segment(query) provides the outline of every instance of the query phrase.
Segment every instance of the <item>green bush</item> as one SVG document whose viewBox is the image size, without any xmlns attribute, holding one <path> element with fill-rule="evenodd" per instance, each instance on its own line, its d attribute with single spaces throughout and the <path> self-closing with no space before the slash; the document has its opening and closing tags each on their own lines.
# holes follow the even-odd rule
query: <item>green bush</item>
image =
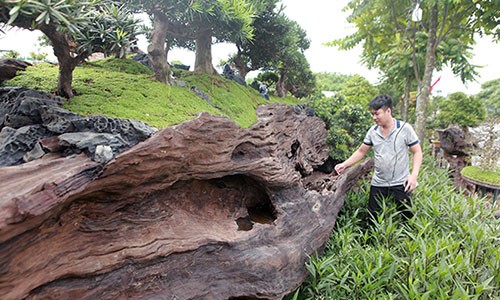
<svg viewBox="0 0 500 300">
<path fill-rule="evenodd" d="M 414 192 L 412 209 L 415 215 L 410 221 L 404 222 L 390 201 L 383 206 L 383 212 L 371 226 L 367 226 L 363 221 L 367 215 L 366 206 L 369 183 L 364 181 L 357 191 L 351 192 L 347 197 L 345 207 L 339 216 L 334 231 L 323 256 L 312 256 L 307 264 L 309 275 L 296 297 L 298 299 L 500 299 L 500 238 L 499 223 L 479 198 L 466 196 L 454 189 L 446 171 L 439 168 L 432 162 L 426 160 L 421 176 L 419 188 Z"/>
<path fill-rule="evenodd" d="M 312 99 L 310 105 L 314 108 L 316 115 L 323 119 L 327 126 L 328 132 L 326 143 L 328 144 L 330 150 L 329 155 L 337 161 L 342 161 L 346 159 L 360 146 L 367 131 L 371 124 L 370 118 L 368 110 L 358 105 L 348 104 L 343 96 L 337 96 L 329 98 L 321 97 Z"/>
</svg>

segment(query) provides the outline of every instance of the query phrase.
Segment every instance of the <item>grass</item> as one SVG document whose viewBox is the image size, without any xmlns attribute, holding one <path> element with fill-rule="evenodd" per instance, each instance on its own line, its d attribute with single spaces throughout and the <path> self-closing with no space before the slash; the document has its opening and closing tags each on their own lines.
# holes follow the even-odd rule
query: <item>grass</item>
<svg viewBox="0 0 500 300">
<path fill-rule="evenodd" d="M 174 125 L 193 118 L 200 112 L 207 112 L 211 114 L 228 117 L 243 127 L 249 127 L 257 121 L 255 109 L 258 105 L 269 103 L 252 88 L 243 86 L 219 76 L 196 75 L 185 71 L 186 77 L 178 79 L 187 83 L 186 87 L 165 85 L 154 80 L 150 70 L 144 66 L 130 59 L 106 59 L 100 61 L 84 64 L 76 68 L 73 74 L 73 88 L 76 96 L 65 103 L 64 108 L 84 116 L 95 115 L 105 115 L 111 117 L 140 120 L 158 128 Z M 50 64 L 43 63 L 28 68 L 10 81 L 4 82 L 2 86 L 22 86 L 55 94 L 57 87 L 58 67 Z M 298 100 L 292 97 L 281 98 L 271 97 L 271 102 L 281 102 L 287 104 L 298 104 Z M 206 94 L 210 99 L 210 103 L 197 95 L 191 86 L 195 86 Z"/>
<path fill-rule="evenodd" d="M 405 223 L 390 201 L 384 204 L 384 211 L 371 226 L 366 227 L 363 221 L 367 216 L 367 203 L 369 183 L 365 182 L 355 191 L 350 192 L 347 197 L 345 206 L 338 218 L 335 229 L 324 253 L 310 257 L 307 267 L 309 275 L 294 299 L 500 299 L 500 231 L 499 221 L 494 218 L 485 201 L 477 197 L 469 197 L 455 190 L 445 170 L 438 168 L 433 161 L 426 160 L 421 175 L 419 189 L 413 194 L 413 206 L 414 218 Z"/>
</svg>

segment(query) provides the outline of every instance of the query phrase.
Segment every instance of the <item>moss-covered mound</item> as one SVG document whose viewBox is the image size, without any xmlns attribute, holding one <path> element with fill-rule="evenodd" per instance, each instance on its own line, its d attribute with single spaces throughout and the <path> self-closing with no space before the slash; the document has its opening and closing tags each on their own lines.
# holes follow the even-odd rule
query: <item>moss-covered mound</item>
<svg viewBox="0 0 500 300">
<path fill-rule="evenodd" d="M 150 70 L 136 61 L 129 59 L 106 59 L 84 64 L 76 68 L 73 74 L 73 88 L 76 96 L 66 103 L 64 108 L 84 116 L 93 115 L 103 115 L 120 118 L 140 120 L 159 128 L 177 124 L 194 117 L 201 112 L 205 112 L 230 118 L 243 127 L 248 127 L 256 121 L 255 109 L 258 105 L 268 103 L 265 99 L 259 96 L 257 91 L 248 86 L 243 86 L 221 76 L 196 75 L 190 72 L 184 72 L 188 76 L 176 79 L 186 84 L 170 86 L 155 81 Z M 47 92 L 54 93 L 57 87 L 58 67 L 47 63 L 43 63 L 28 68 L 10 81 L 4 82 L 2 86 L 22 86 Z M 271 102 L 280 102 L 288 104 L 295 104 L 299 102 L 296 98 L 291 97 L 281 98 L 271 96 Z M 201 90 L 208 100 L 199 96 Z"/>
<path fill-rule="evenodd" d="M 480 168 L 476 166 L 467 166 L 462 169 L 461 174 L 463 176 L 467 178 L 486 183 L 496 185 L 500 185 L 500 174 L 499 172 L 491 171 L 484 171 Z"/>
</svg>

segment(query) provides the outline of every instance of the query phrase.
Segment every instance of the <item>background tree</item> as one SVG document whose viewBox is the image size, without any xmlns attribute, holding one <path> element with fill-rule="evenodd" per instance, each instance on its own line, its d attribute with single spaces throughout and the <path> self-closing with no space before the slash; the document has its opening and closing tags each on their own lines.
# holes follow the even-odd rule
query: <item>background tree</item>
<svg viewBox="0 0 500 300">
<path fill-rule="evenodd" d="M 116 23 L 122 21 L 118 16 L 110 17 L 116 22 L 114 27 L 103 27 L 101 33 L 106 36 L 106 41 L 102 41 L 101 46 L 97 47 L 95 43 L 95 37 L 96 28 L 104 25 L 95 20 L 102 20 L 107 12 L 120 12 L 119 17 L 123 11 L 115 6 L 113 10 L 107 10 L 109 5 L 113 8 L 112 1 L 61 1 L 54 3 L 50 0 L 36 1 L 10 0 L 2 2 L 0 6 L 0 23 L 32 30 L 37 29 L 43 32 L 49 40 L 59 64 L 59 72 L 57 94 L 67 98 L 73 97 L 72 84 L 72 74 L 75 67 L 86 59 L 96 49 L 102 49 L 106 47 L 115 51 L 123 52 L 129 41 L 127 37 L 135 38 L 133 34 L 126 32 L 124 28 L 120 28 Z M 117 34 L 114 39 L 107 36 Z M 126 19 L 131 20 L 127 15 Z"/>
<path fill-rule="evenodd" d="M 344 83 L 340 91 L 340 92 L 345 98 L 348 104 L 358 105 L 364 109 L 368 109 L 368 105 L 371 100 L 379 93 L 378 89 L 371 84 L 367 79 L 359 75 L 353 75 Z"/>
<path fill-rule="evenodd" d="M 42 31 L 49 39 L 53 47 L 54 53 L 58 60 L 59 64 L 59 75 L 57 93 L 58 95 L 69 98 L 73 97 L 72 85 L 72 73 L 77 64 L 81 63 L 88 55 L 85 50 L 81 51 L 76 44 L 72 35 L 78 33 L 83 26 L 87 23 L 87 19 L 93 11 L 93 7 L 97 4 L 97 1 L 61 1 L 53 4 L 50 0 L 44 1 L 30 1 L 15 0 L 11 1 L 4 1 L 0 7 L 0 22 L 6 24 L 31 30 L 38 29 Z"/>
<path fill-rule="evenodd" d="M 377 88 L 369 83 L 365 78 L 359 75 L 349 75 L 321 73 L 315 75 L 318 77 L 318 86 L 323 90 L 327 90 L 335 92 L 334 96 L 330 97 L 325 97 L 322 93 L 318 93 L 311 97 L 309 104 L 314 110 L 317 116 L 324 120 L 328 128 L 327 143 L 329 145 L 330 155 L 334 160 L 339 162 L 346 159 L 360 146 L 367 131 L 373 123 L 368 110 L 368 104 L 379 92 Z"/>
<path fill-rule="evenodd" d="M 139 32 L 139 20 L 135 19 L 128 7 L 122 4 L 118 5 L 112 2 L 106 2 L 96 7 L 95 13 L 91 15 L 87 25 L 79 34 L 75 35 L 75 39 L 80 49 L 85 49 L 87 53 L 103 52 L 106 57 L 114 56 L 116 58 L 125 58 L 126 52 L 136 45 L 137 39 L 137 35 Z"/>
<path fill-rule="evenodd" d="M 310 105 L 318 116 L 324 121 L 328 128 L 327 141 L 330 150 L 329 154 L 334 160 L 339 162 L 348 158 L 351 154 L 361 143 L 367 131 L 371 124 L 371 119 L 366 107 L 362 107 L 357 104 L 348 103 L 344 96 L 340 95 L 330 97 L 315 97 L 310 101 Z"/>
<path fill-rule="evenodd" d="M 486 114 L 488 119 L 495 118 L 500 118 L 500 78 L 483 83 L 481 86 L 481 91 L 476 96 L 484 105 L 486 110 Z"/>
<path fill-rule="evenodd" d="M 346 82 L 353 75 L 348 75 L 337 73 L 333 73 L 321 72 L 319 73 L 315 73 L 316 80 L 317 84 L 317 88 L 321 91 L 325 91 L 338 92 L 342 89 L 343 86 Z"/>
<path fill-rule="evenodd" d="M 436 125 L 440 128 L 446 128 L 450 125 L 456 125 L 468 127 L 472 127 L 476 126 L 485 119 L 485 111 L 484 104 L 479 98 L 472 96 L 468 96 L 462 92 L 457 92 L 449 95 L 447 98 L 443 99 L 439 102 L 439 112 L 436 116 Z"/>
<path fill-rule="evenodd" d="M 288 78 L 293 76 L 298 73 L 303 73 L 305 74 L 311 72 L 307 60 L 304 55 L 304 51 L 308 49 L 310 45 L 310 41 L 307 37 L 305 30 L 301 28 L 298 23 L 285 17 L 285 23 L 288 28 L 288 33 L 284 37 L 283 43 L 284 47 L 278 50 L 275 60 L 270 62 L 271 67 L 269 68 L 276 70 L 280 77 L 276 85 L 276 92 L 279 97 L 283 97 L 286 95 L 287 89 L 286 83 Z M 288 88 L 291 88 L 289 84 Z"/>
<path fill-rule="evenodd" d="M 167 58 L 169 48 L 166 43 L 168 36 L 169 22 L 178 18 L 183 19 L 185 14 L 190 15 L 198 9 L 201 1 L 197 0 L 190 1 L 178 0 L 128 0 L 125 2 L 135 13 L 146 13 L 150 18 L 152 25 L 151 31 L 147 33 L 150 43 L 147 48 L 150 67 L 152 68 L 155 79 L 160 82 L 169 83 L 171 78 L 170 69 Z"/>
<path fill-rule="evenodd" d="M 283 61 L 282 67 L 280 70 L 280 79 L 285 78 L 284 91 L 283 96 L 289 91 L 295 98 L 302 98 L 313 94 L 316 89 L 316 79 L 304 54 L 297 50 L 294 55 L 290 56 L 291 60 Z"/>
<path fill-rule="evenodd" d="M 199 73 L 214 74 L 218 74 L 217 70 L 213 67 L 211 47 L 213 43 L 226 42 L 235 42 L 239 39 L 249 39 L 253 37 L 252 17 L 253 19 L 255 9 L 251 1 L 241 0 L 232 1 L 230 0 L 213 0 L 209 1 L 203 1 L 197 6 L 193 12 L 184 16 L 169 20 L 168 35 L 177 39 L 190 40 L 194 41 L 195 49 L 195 62 L 194 71 Z"/>
<path fill-rule="evenodd" d="M 412 66 L 419 89 L 416 112 L 416 130 L 420 139 L 424 139 L 425 121 L 426 117 L 433 71 L 446 63 L 450 64 L 455 74 L 460 75 L 463 81 L 472 80 L 475 74 L 474 67 L 469 63 L 470 53 L 470 48 L 474 43 L 473 34 L 494 34 L 497 39 L 500 31 L 496 28 L 500 9 L 499 1 L 476 2 L 471 0 L 448 1 L 432 0 L 419 1 L 423 11 L 422 23 L 412 23 L 409 16 L 414 6 L 413 2 L 401 0 L 375 0 L 371 1 L 357 0 L 349 3 L 347 9 L 353 11 L 347 21 L 355 24 L 359 31 L 343 39 L 336 41 L 343 48 L 347 49 L 363 42 L 363 57 L 369 66 L 378 66 L 389 65 L 395 59 L 394 55 L 382 55 L 389 53 L 390 48 L 397 54 L 409 47 L 412 51 L 412 64 L 403 64 L 403 74 L 407 74 L 408 67 Z M 423 43 L 421 38 L 425 38 L 425 54 L 422 67 L 417 53 L 423 53 L 416 48 Z"/>
<path fill-rule="evenodd" d="M 212 42 L 233 41 L 241 37 L 252 38 L 252 29 L 251 25 L 254 9 L 251 3 L 245 0 L 211 0 L 207 1 L 197 0 L 190 1 L 178 0 L 165 0 L 161 1 L 143 0 L 129 0 L 128 4 L 137 12 L 144 12 L 152 18 L 153 28 L 150 34 L 151 41 L 148 47 L 148 57 L 156 79 L 162 82 L 170 82 L 170 70 L 167 60 L 168 49 L 172 46 L 174 41 L 179 41 L 178 46 L 192 46 L 187 41 L 191 40 L 195 42 L 195 72 L 211 74 L 218 74 L 212 64 L 212 55 L 211 50 Z M 165 44 L 169 41 L 170 45 Z"/>
<path fill-rule="evenodd" d="M 245 78 L 248 72 L 258 70 L 262 68 L 268 69 L 272 66 L 272 62 L 276 60 L 280 50 L 286 47 L 286 42 L 288 42 L 286 35 L 290 32 L 288 20 L 283 13 L 283 6 L 277 7 L 278 0 L 268 0 L 260 5 L 252 24 L 253 30 L 253 39 L 240 39 L 236 41 L 237 52 L 233 59 L 241 77 Z"/>
</svg>

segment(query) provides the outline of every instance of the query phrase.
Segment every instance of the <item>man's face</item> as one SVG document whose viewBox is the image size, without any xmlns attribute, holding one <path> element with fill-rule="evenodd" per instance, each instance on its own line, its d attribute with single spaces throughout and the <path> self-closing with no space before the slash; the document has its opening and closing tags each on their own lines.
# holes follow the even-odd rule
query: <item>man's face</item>
<svg viewBox="0 0 500 300">
<path fill-rule="evenodd" d="M 391 109 L 386 107 L 383 107 L 377 110 L 373 109 L 370 110 L 372 117 L 376 124 L 381 126 L 388 123 L 387 122 L 392 118 L 391 111 Z"/>
</svg>

